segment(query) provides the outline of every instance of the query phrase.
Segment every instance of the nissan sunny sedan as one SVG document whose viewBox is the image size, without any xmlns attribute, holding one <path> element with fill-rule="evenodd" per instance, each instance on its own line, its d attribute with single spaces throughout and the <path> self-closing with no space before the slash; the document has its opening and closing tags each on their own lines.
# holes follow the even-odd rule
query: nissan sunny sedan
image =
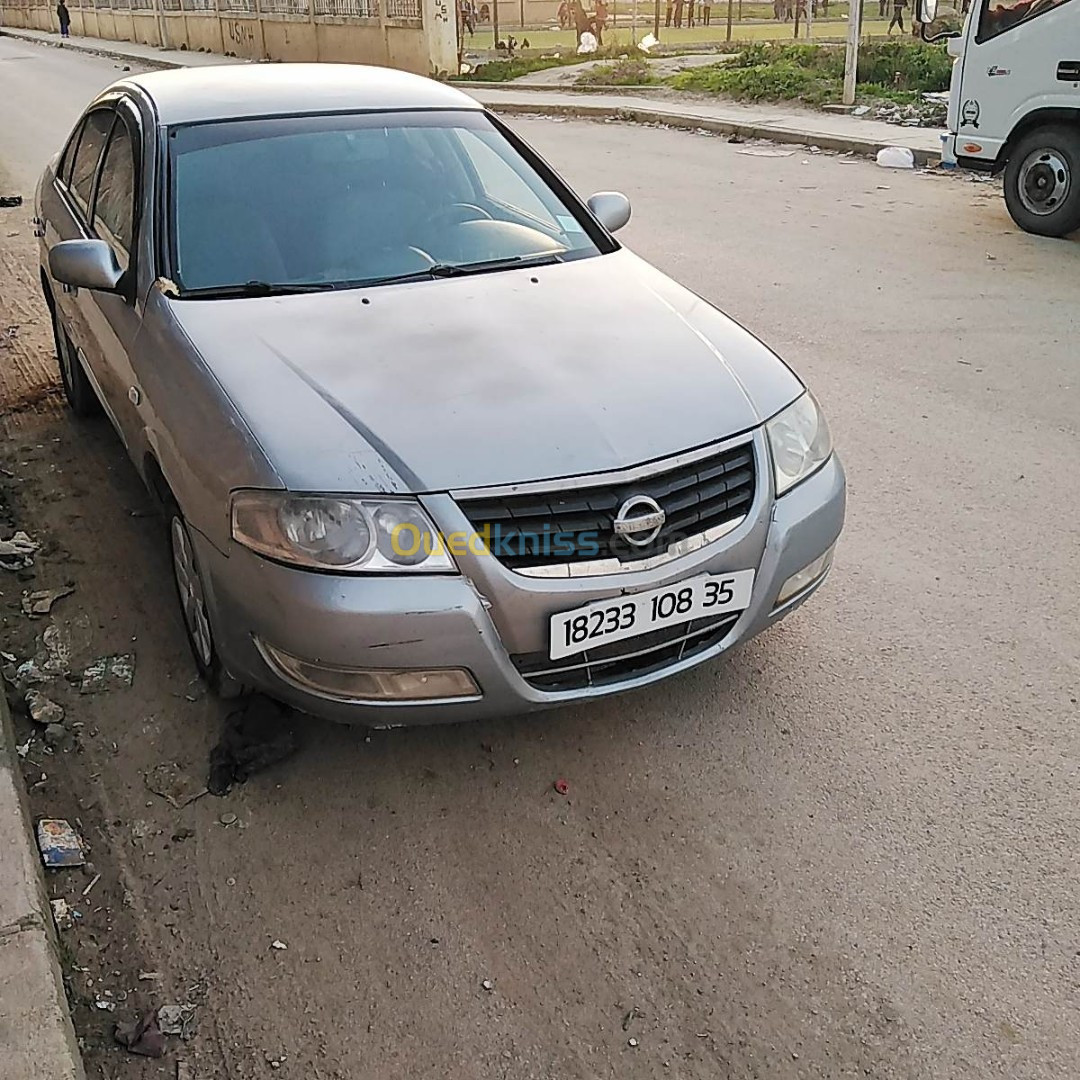
<svg viewBox="0 0 1080 1080">
<path fill-rule="evenodd" d="M 122 79 L 95 99 L 43 176 L 35 198 L 42 275 L 66 397 L 79 417 L 104 410 L 165 514 L 180 606 L 199 672 L 223 696 L 256 689 L 312 714 L 377 726 L 509 715 L 643 686 L 714 658 L 790 613 L 826 579 L 845 513 L 845 479 L 820 408 L 796 375 L 753 335 L 612 239 L 631 214 L 626 197 L 607 191 L 582 202 L 535 152 L 467 95 L 433 81 L 395 71 L 344 65 L 251 65 L 151 73 Z"/>
</svg>

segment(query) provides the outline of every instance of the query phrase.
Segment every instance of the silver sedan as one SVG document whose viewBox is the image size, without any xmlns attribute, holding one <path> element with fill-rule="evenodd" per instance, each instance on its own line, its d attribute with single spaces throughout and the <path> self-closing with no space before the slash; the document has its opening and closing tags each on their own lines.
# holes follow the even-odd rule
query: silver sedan
<svg viewBox="0 0 1080 1080">
<path fill-rule="evenodd" d="M 257 689 L 311 713 L 378 726 L 512 714 L 638 687 L 712 659 L 794 610 L 826 579 L 845 513 L 845 478 L 819 406 L 792 370 L 745 329 L 623 248 L 612 236 L 631 216 L 626 197 L 607 191 L 582 202 L 526 144 L 462 92 L 403 72 L 341 65 L 254 65 L 144 74 L 117 82 L 92 103 L 41 180 L 36 199 L 42 274 L 66 396 L 78 416 L 104 410 L 165 513 L 179 599 L 198 670 L 222 695 Z"/>
</svg>

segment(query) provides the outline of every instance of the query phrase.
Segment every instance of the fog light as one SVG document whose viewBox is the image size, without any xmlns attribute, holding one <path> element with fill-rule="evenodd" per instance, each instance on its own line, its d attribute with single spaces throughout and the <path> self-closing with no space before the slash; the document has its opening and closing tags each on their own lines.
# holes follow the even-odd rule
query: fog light
<svg viewBox="0 0 1080 1080">
<path fill-rule="evenodd" d="M 403 702 L 480 696 L 480 690 L 469 670 L 456 668 L 423 670 L 401 669 L 363 669 L 329 665 L 297 658 L 257 639 L 257 644 L 266 661 L 287 681 L 303 689 L 323 697 L 344 701 Z"/>
<path fill-rule="evenodd" d="M 821 579 L 830 569 L 833 557 L 834 547 L 830 547 L 824 554 L 786 580 L 780 590 L 773 608 L 778 608 Z"/>
</svg>

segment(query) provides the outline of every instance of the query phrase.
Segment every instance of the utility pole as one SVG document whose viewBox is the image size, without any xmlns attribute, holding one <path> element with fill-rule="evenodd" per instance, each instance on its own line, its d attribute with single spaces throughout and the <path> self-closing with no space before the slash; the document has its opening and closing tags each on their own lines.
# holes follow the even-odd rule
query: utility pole
<svg viewBox="0 0 1080 1080">
<path fill-rule="evenodd" d="M 726 41 L 730 42 L 732 38 L 733 6 L 734 0 L 728 0 L 727 12 Z"/>
<path fill-rule="evenodd" d="M 497 54 L 497 47 L 499 39 L 499 34 L 498 11 L 499 0 L 492 0 L 492 13 L 493 27 L 494 45 Z"/>
<path fill-rule="evenodd" d="M 857 70 L 859 43 L 862 18 L 862 0 L 850 0 L 848 18 L 848 29 L 845 59 L 845 69 L 843 93 L 843 105 L 854 105 L 856 93 Z"/>
<path fill-rule="evenodd" d="M 659 41 L 661 10 L 661 0 L 655 0 L 654 13 L 654 26 L 653 35 Z"/>
</svg>

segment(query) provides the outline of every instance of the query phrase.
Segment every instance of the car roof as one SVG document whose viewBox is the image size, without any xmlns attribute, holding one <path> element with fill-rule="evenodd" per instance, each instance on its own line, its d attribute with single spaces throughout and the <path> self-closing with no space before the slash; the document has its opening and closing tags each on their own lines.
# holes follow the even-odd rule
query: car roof
<svg viewBox="0 0 1080 1080">
<path fill-rule="evenodd" d="M 169 125 L 257 116 L 272 116 L 345 111 L 429 109 L 482 109 L 476 100 L 453 88 L 428 78 L 393 69 L 361 65 L 324 63 L 260 63 L 215 65 L 176 70 L 156 71 L 127 77 L 109 89 L 137 87 L 154 102 L 160 124 Z"/>
</svg>

